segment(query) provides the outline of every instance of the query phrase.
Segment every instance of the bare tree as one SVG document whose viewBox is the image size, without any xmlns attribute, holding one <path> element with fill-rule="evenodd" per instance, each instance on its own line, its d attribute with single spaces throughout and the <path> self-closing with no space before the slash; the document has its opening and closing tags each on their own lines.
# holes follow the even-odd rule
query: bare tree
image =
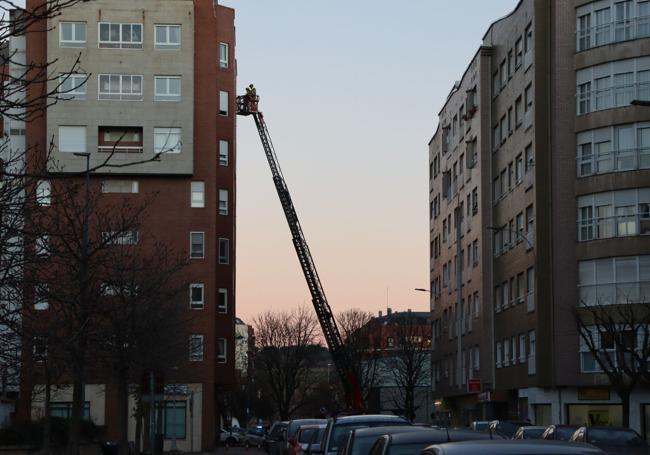
<svg viewBox="0 0 650 455">
<path fill-rule="evenodd" d="M 257 370 L 260 374 L 261 387 L 265 388 L 282 420 L 286 420 L 298 409 L 302 406 L 307 396 L 303 391 L 308 384 L 309 372 L 312 365 L 314 346 L 318 344 L 319 324 L 312 310 L 307 307 L 300 307 L 291 311 L 276 312 L 268 311 L 263 313 L 255 318 L 253 324 L 255 328 L 257 351 L 255 363 Z"/>
<path fill-rule="evenodd" d="M 648 366 L 650 359 L 650 304 L 638 299 L 626 299 L 622 302 L 615 303 L 597 298 L 595 302 L 584 302 L 573 310 L 582 345 L 586 348 L 590 358 L 599 371 L 606 375 L 611 385 L 621 400 L 624 426 L 629 426 L 630 396 L 633 390 L 639 385 L 650 386 L 650 377 Z"/>
<path fill-rule="evenodd" d="M 378 359 L 381 351 L 377 348 L 372 341 L 373 333 L 371 322 L 373 319 L 373 314 L 356 308 L 352 308 L 341 312 L 336 317 L 340 331 L 357 377 L 359 380 L 362 393 L 362 397 L 367 408 L 369 396 L 377 381 Z"/>
<path fill-rule="evenodd" d="M 417 390 L 428 386 L 430 362 L 430 333 L 427 326 L 423 324 L 420 319 L 408 312 L 393 315 L 393 319 L 390 323 L 391 328 L 390 335 L 393 340 L 393 347 L 386 350 L 384 358 L 380 360 L 382 367 L 382 375 L 388 383 L 394 385 L 391 389 L 392 400 L 395 408 L 403 413 L 406 418 L 413 420 L 419 407 L 417 396 Z"/>
</svg>

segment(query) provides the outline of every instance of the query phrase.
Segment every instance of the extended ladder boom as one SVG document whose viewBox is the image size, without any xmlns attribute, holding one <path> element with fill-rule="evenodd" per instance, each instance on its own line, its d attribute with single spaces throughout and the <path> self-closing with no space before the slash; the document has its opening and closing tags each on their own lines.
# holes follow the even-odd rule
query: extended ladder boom
<svg viewBox="0 0 650 455">
<path fill-rule="evenodd" d="M 246 96 L 237 97 L 237 114 L 242 115 L 252 115 L 254 119 L 272 174 L 273 181 L 289 226 L 294 246 L 311 295 L 313 304 L 325 338 L 337 371 L 346 390 L 348 405 L 359 412 L 363 410 L 363 403 L 359 381 L 343 342 L 319 277 L 284 178 L 266 125 L 262 113 L 257 110 L 259 96 Z"/>
</svg>

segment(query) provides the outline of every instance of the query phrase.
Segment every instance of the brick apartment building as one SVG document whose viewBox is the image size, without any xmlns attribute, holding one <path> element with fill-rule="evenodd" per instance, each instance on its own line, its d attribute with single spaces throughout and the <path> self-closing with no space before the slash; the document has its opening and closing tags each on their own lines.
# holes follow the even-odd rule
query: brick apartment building
<svg viewBox="0 0 650 455">
<path fill-rule="evenodd" d="M 621 424 L 622 404 L 579 336 L 573 308 L 603 295 L 620 303 L 622 294 L 633 297 L 632 303 L 650 301 L 650 241 L 648 223 L 650 216 L 650 109 L 629 104 L 634 99 L 650 99 L 650 34 L 648 2 L 635 0 L 520 0 L 512 12 L 489 27 L 481 45 L 439 112 L 439 125 L 429 144 L 430 177 L 431 303 L 434 397 L 442 402 L 439 411 L 450 411 L 457 423 L 486 418 L 529 418 L 537 424 L 598 422 Z M 631 396 L 630 425 L 650 439 L 650 391 L 636 389 Z M 457 256 L 460 260 L 461 293 L 457 294 Z"/>
<path fill-rule="evenodd" d="M 164 412 L 173 413 L 178 450 L 209 450 L 218 436 L 220 425 L 219 393 L 234 383 L 235 255 L 235 172 L 236 156 L 235 117 L 236 73 L 234 11 L 211 0 L 143 0 L 136 2 L 98 0 L 76 4 L 47 22 L 47 33 L 32 33 L 11 38 L 10 49 L 27 62 L 55 62 L 50 71 L 66 71 L 80 57 L 79 74 L 71 76 L 64 88 L 68 99 L 48 108 L 46 115 L 28 123 L 5 118 L 4 131 L 12 148 L 34 147 L 37 153 L 46 154 L 51 139 L 54 146 L 53 157 L 66 172 L 85 172 L 86 160 L 74 153 L 90 153 L 91 168 L 104 161 L 106 149 L 116 148 L 114 163 L 145 160 L 167 147 L 161 160 L 117 169 L 103 168 L 91 175 L 91 184 L 114 197 L 140 202 L 148 194 L 157 193 L 143 229 L 190 258 L 189 270 L 195 281 L 188 290 L 184 311 L 203 313 L 191 319 L 187 344 L 194 347 L 175 368 L 173 406 L 166 406 L 172 398 L 166 390 L 162 397 Z M 85 388 L 86 412 L 97 425 L 107 425 L 108 438 L 115 438 L 115 389 L 90 373 Z M 42 416 L 42 405 L 31 401 L 31 385 L 21 391 L 16 415 Z M 69 412 L 71 392 L 68 387 L 53 395 L 53 407 L 60 416 Z M 134 440 L 134 422 L 129 425 L 129 439 Z M 169 449 L 170 437 L 165 427 L 165 447 Z M 28 10 L 42 2 L 27 0 Z M 126 138 L 116 146 L 115 137 Z"/>
</svg>

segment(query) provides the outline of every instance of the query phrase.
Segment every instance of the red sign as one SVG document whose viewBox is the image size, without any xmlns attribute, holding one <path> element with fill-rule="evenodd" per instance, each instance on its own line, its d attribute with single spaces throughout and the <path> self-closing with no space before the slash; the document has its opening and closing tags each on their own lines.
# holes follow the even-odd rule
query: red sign
<svg viewBox="0 0 650 455">
<path fill-rule="evenodd" d="M 480 393 L 481 389 L 481 380 L 479 379 L 468 379 L 468 385 L 467 383 L 469 393 Z"/>
</svg>

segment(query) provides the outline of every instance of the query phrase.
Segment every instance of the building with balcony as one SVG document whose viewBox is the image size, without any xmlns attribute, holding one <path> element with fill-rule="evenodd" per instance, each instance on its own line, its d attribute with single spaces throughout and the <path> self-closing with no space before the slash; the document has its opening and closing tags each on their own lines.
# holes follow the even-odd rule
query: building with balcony
<svg viewBox="0 0 650 455">
<path fill-rule="evenodd" d="M 180 336 L 187 351 L 173 369 L 173 390 L 166 386 L 157 397 L 166 451 L 174 440 L 179 451 L 207 451 L 216 444 L 221 418 L 227 411 L 220 408 L 220 391 L 235 385 L 235 161 L 235 105 L 236 75 L 234 11 L 213 1 L 171 0 L 144 0 L 134 3 L 101 0 L 77 3 L 37 26 L 45 30 L 11 38 L 10 46 L 25 54 L 24 62 L 53 62 L 47 71 L 55 75 L 48 82 L 48 92 L 59 93 L 61 100 L 47 108 L 46 114 L 26 124 L 7 117 L 3 127 L 13 149 L 43 155 L 50 153 L 57 166 L 48 168 L 50 175 L 86 172 L 86 160 L 78 154 L 88 155 L 91 170 L 109 159 L 113 167 L 100 167 L 90 175 L 91 185 L 115 201 L 139 204 L 151 199 L 142 232 L 102 233 L 116 246 L 137 243 L 142 235 L 151 235 L 188 259 L 187 269 L 193 280 L 179 304 L 189 322 Z M 85 415 L 99 425 L 106 425 L 108 439 L 117 439 L 115 386 L 94 371 L 89 371 L 85 380 Z M 43 413 L 42 403 L 32 399 L 39 387 L 23 378 L 15 418 L 39 418 Z M 61 417 L 70 413 L 71 389 L 60 383 L 52 399 L 52 412 Z M 49 182 L 44 180 L 36 193 L 40 201 L 50 200 Z M 129 423 L 129 440 L 135 439 L 135 419 Z M 38 1 L 27 0 L 27 9 L 41 5 Z M 77 74 L 64 73 L 75 66 Z"/>
<path fill-rule="evenodd" d="M 629 104 L 635 99 L 650 100 L 648 6 L 646 1 L 520 0 L 511 13 L 490 25 L 478 50 L 439 113 L 439 125 L 430 142 L 431 315 L 434 337 L 433 363 L 434 393 L 458 423 L 485 418 L 529 418 L 536 423 L 622 423 L 622 402 L 581 341 L 575 317 L 581 306 L 601 302 L 630 305 L 649 301 L 650 208 L 650 164 L 647 132 L 650 109 Z M 630 425 L 650 438 L 650 392 L 638 388 L 631 395 Z"/>
</svg>

